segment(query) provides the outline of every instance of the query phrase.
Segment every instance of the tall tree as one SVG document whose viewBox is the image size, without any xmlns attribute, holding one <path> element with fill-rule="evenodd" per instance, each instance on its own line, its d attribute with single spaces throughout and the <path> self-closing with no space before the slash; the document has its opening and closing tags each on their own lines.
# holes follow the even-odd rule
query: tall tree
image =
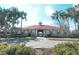
<svg viewBox="0 0 79 59">
<path fill-rule="evenodd" d="M 63 20 L 63 25 L 64 29 L 67 34 L 71 31 L 70 30 L 69 27 L 70 29 L 69 22 L 69 17 L 71 16 L 64 11 L 61 11 L 60 15 L 61 19 L 62 22 Z"/>
<path fill-rule="evenodd" d="M 60 28 L 61 26 L 60 15 L 60 11 L 56 11 L 56 12 L 51 15 L 53 16 L 51 16 L 53 20 L 57 20 L 59 22 Z"/>
<path fill-rule="evenodd" d="M 9 30 L 11 30 L 11 28 L 13 33 L 13 27 L 14 28 L 16 23 L 17 25 L 19 22 L 19 20 L 20 18 L 24 20 L 25 18 L 26 20 L 26 13 L 24 11 L 20 11 L 15 7 L 13 7 L 6 9 L 3 8 L 3 10 L 0 6 L 0 30 L 3 29 L 5 33 Z"/>
<path fill-rule="evenodd" d="M 67 12 L 70 16 L 71 20 L 74 20 L 75 28 L 76 31 L 76 28 L 77 24 L 76 26 L 77 20 L 77 15 L 76 17 L 77 13 L 76 10 L 73 8 L 69 8 L 68 7 Z"/>
<path fill-rule="evenodd" d="M 20 17 L 21 19 L 21 29 L 22 27 L 22 20 L 26 19 L 26 13 L 23 11 L 19 11 L 17 8 L 13 7 L 11 8 L 9 8 L 9 10 L 8 17 L 7 17 L 9 21 L 10 22 L 12 27 L 12 32 L 13 30 L 13 29 L 15 26 L 15 24 L 18 24 Z"/>
<path fill-rule="evenodd" d="M 23 20 L 28 20 L 26 18 L 27 14 L 26 13 L 22 11 L 22 12 L 19 13 L 19 15 L 21 18 L 21 34 L 22 32 L 22 25 L 23 21 L 22 23 Z"/>
</svg>

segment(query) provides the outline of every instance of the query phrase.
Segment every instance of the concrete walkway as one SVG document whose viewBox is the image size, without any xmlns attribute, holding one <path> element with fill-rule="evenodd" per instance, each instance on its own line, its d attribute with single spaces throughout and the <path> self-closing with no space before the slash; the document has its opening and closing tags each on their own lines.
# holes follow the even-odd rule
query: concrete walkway
<svg viewBox="0 0 79 59">
<path fill-rule="evenodd" d="M 68 42 L 79 42 L 78 38 L 77 40 L 70 39 L 68 40 L 69 39 L 65 39 L 61 38 L 63 39 L 59 38 L 47 38 L 41 37 L 37 37 L 36 40 L 32 40 L 26 43 L 26 46 L 30 46 L 34 48 L 51 48 L 58 44 Z"/>
<path fill-rule="evenodd" d="M 34 40 L 29 40 L 28 42 L 27 38 L 10 38 L 4 39 L 6 38 L 1 38 L 2 41 L 0 42 L 8 43 L 9 44 L 13 43 L 20 44 L 25 44 L 26 46 L 30 46 L 34 48 L 51 48 L 58 44 L 68 42 L 79 42 L 79 39 L 75 38 L 48 38 L 42 37 L 38 37 Z M 31 38 L 31 37 L 30 36 L 30 38 Z"/>
<path fill-rule="evenodd" d="M 75 41 L 73 42 L 77 41 L 78 43 L 79 39 L 79 38 L 52 38 L 40 37 L 35 38 L 38 39 L 46 40 L 50 40 L 61 41 Z"/>
</svg>

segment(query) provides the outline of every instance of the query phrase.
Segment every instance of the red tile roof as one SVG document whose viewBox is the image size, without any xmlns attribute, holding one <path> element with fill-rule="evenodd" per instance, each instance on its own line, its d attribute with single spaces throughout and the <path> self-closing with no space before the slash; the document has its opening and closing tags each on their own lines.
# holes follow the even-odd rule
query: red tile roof
<svg viewBox="0 0 79 59">
<path fill-rule="evenodd" d="M 40 30 L 44 29 L 51 30 L 58 30 L 63 29 L 63 27 L 59 28 L 61 27 L 57 27 L 48 25 L 34 25 L 26 27 L 23 29 L 35 29 Z"/>
</svg>

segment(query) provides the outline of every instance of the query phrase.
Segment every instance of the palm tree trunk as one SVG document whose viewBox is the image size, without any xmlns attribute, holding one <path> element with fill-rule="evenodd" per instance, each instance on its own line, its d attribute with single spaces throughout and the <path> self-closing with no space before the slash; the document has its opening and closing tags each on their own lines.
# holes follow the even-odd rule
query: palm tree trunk
<svg viewBox="0 0 79 59">
<path fill-rule="evenodd" d="M 5 20 L 5 28 L 4 31 L 6 37 L 7 35 L 7 25 Z"/>
<path fill-rule="evenodd" d="M 68 28 L 68 32 L 70 32 L 69 28 L 70 30 L 70 28 L 68 19 L 67 18 Z"/>
<path fill-rule="evenodd" d="M 76 21 L 74 21 L 75 27 L 75 32 L 76 30 Z"/>
<path fill-rule="evenodd" d="M 78 23 L 78 27 L 77 25 L 78 29 L 78 34 L 79 32 L 79 20 L 77 21 Z"/>
<path fill-rule="evenodd" d="M 70 26 L 69 28 L 69 23 L 68 19 L 64 19 L 64 23 L 63 27 L 64 25 L 64 30 L 67 35 L 68 35 L 70 31 L 69 30 Z M 67 22 L 67 23 L 66 24 L 66 22 Z"/>
<path fill-rule="evenodd" d="M 61 23 L 59 19 L 58 20 L 60 27 L 61 30 Z"/>
<path fill-rule="evenodd" d="M 76 18 L 74 18 L 74 19 L 75 31 L 77 30 L 76 27 Z"/>
<path fill-rule="evenodd" d="M 14 25 L 14 21 L 12 21 L 11 33 L 12 36 L 14 36 L 14 29 L 15 31 Z"/>
<path fill-rule="evenodd" d="M 75 24 L 75 31 L 76 29 L 76 22 Z"/>
<path fill-rule="evenodd" d="M 21 20 L 21 35 L 22 33 L 22 18 Z"/>
<path fill-rule="evenodd" d="M 58 19 L 59 24 L 60 26 L 60 30 L 57 32 L 60 32 L 62 26 L 60 20 Z"/>
<path fill-rule="evenodd" d="M 78 32 L 79 30 L 79 21 L 78 23 Z"/>
<path fill-rule="evenodd" d="M 1 33 L 1 28 L 3 27 L 0 27 L 0 35 Z M 1 39 L 1 34 L 0 36 L 0 41 Z"/>
<path fill-rule="evenodd" d="M 12 31 L 13 33 L 14 26 L 14 22 L 12 25 Z"/>
</svg>

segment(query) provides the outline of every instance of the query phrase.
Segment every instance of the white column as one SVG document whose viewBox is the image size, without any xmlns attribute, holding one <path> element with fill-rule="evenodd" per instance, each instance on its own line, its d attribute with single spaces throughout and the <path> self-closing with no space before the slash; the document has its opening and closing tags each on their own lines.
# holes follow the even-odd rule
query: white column
<svg viewBox="0 0 79 59">
<path fill-rule="evenodd" d="M 37 29 L 35 29 L 36 35 L 37 37 Z"/>
<path fill-rule="evenodd" d="M 46 30 L 43 30 L 43 36 L 45 36 L 46 32 Z"/>
</svg>

